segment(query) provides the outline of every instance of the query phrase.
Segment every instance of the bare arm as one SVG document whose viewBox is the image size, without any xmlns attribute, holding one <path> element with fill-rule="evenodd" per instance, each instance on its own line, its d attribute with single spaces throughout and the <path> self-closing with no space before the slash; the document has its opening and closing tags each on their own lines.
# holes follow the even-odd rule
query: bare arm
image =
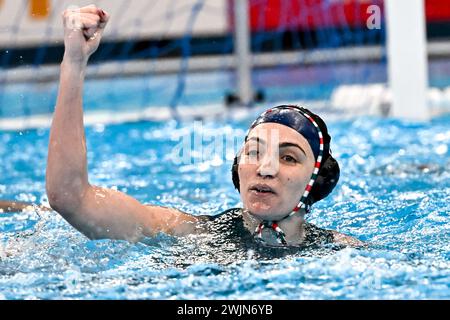
<svg viewBox="0 0 450 320">
<path fill-rule="evenodd" d="M 80 8 L 80 12 L 66 11 L 62 14 L 65 28 L 65 53 L 61 66 L 60 83 L 56 107 L 51 128 L 46 176 L 46 189 L 51 207 L 56 211 L 72 225 L 90 238 L 108 238 L 125 239 L 131 241 L 137 241 L 144 236 L 150 236 L 160 232 L 177 235 L 196 231 L 197 218 L 183 213 L 177 210 L 153 206 L 145 206 L 129 196 L 120 192 L 91 185 L 88 180 L 82 101 L 83 85 L 88 58 L 97 48 L 104 30 L 109 18 L 108 14 L 94 6 Z"/>
<path fill-rule="evenodd" d="M 32 210 L 36 208 L 38 208 L 41 210 L 46 210 L 44 211 L 50 210 L 48 207 L 40 205 L 35 205 L 31 203 L 18 201 L 10 200 L 0 200 L 0 213 L 3 212 L 18 212 L 26 210 Z"/>
</svg>

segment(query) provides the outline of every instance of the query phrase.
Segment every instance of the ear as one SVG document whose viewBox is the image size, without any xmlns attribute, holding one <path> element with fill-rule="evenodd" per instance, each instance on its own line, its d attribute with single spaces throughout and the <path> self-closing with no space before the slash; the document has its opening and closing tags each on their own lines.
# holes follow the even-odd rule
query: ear
<svg viewBox="0 0 450 320">
<path fill-rule="evenodd" d="M 238 170 L 240 158 L 242 152 L 242 148 L 235 157 L 233 163 L 231 170 L 232 174 L 232 180 L 234 185 L 236 189 L 240 192 L 240 184 Z"/>
<path fill-rule="evenodd" d="M 340 174 L 340 170 L 338 162 L 330 155 L 324 162 L 320 169 L 314 185 L 308 198 L 310 205 L 328 196 L 332 191 L 337 184 L 339 179 Z"/>
</svg>

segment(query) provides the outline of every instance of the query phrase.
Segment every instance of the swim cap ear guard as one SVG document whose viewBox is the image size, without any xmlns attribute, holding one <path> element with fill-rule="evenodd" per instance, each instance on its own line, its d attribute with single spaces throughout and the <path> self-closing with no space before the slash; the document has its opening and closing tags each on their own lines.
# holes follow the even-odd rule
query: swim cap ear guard
<svg viewBox="0 0 450 320">
<path fill-rule="evenodd" d="M 309 143 L 317 161 L 319 151 L 317 150 L 320 136 L 311 134 L 311 128 L 304 128 L 310 126 L 307 121 L 303 120 L 307 118 L 302 114 L 307 114 L 315 121 L 323 135 L 323 147 L 322 158 L 317 176 L 313 185 L 305 201 L 306 209 L 316 202 L 323 199 L 330 194 L 337 184 L 340 174 L 340 170 L 338 162 L 331 156 L 330 144 L 331 138 L 328 133 L 326 125 L 320 117 L 307 109 L 296 106 L 286 105 L 281 105 L 268 110 L 257 118 L 250 127 L 249 132 L 259 124 L 269 122 L 282 124 L 292 128 L 304 136 Z M 238 171 L 239 161 L 242 150 L 234 158 L 232 169 L 232 180 L 236 189 L 240 192 L 240 185 Z M 245 141 L 248 139 L 246 135 Z"/>
</svg>

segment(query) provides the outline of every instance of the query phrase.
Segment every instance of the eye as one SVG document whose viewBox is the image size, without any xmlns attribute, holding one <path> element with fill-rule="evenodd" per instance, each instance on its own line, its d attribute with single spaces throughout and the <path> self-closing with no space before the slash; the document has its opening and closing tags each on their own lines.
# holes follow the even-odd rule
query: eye
<svg viewBox="0 0 450 320">
<path fill-rule="evenodd" d="M 247 153 L 247 155 L 253 157 L 257 157 L 259 155 L 259 151 L 255 149 L 253 150 L 249 150 Z"/>
<path fill-rule="evenodd" d="M 284 155 L 282 158 L 284 161 L 292 163 L 297 163 L 298 161 L 293 157 L 289 155 Z"/>
</svg>

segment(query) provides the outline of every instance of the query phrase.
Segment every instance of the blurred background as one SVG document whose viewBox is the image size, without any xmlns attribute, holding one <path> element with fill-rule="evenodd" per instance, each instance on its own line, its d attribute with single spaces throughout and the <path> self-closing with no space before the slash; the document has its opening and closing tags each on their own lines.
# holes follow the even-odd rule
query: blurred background
<svg viewBox="0 0 450 320">
<path fill-rule="evenodd" d="M 385 3 L 381 0 L 259 0 L 242 1 L 222 0 L 145 1 L 129 0 L 88 1 L 77 0 L 0 0 L 0 129 L 16 129 L 48 126 L 55 105 L 59 67 L 64 50 L 61 12 L 68 7 L 75 8 L 93 3 L 110 13 L 111 19 L 99 49 L 91 58 L 88 72 L 85 99 L 87 122 L 118 122 L 157 118 L 166 119 L 178 115 L 210 116 L 223 114 L 232 106 L 244 107 L 250 105 L 282 103 L 286 102 L 306 104 L 313 109 L 323 108 L 341 115 L 369 114 L 389 115 L 392 95 L 389 90 L 388 61 Z M 450 0 L 425 0 L 423 4 L 426 37 L 427 77 L 427 106 L 432 116 L 450 110 Z M 417 50 L 411 45 L 410 53 Z"/>
</svg>

